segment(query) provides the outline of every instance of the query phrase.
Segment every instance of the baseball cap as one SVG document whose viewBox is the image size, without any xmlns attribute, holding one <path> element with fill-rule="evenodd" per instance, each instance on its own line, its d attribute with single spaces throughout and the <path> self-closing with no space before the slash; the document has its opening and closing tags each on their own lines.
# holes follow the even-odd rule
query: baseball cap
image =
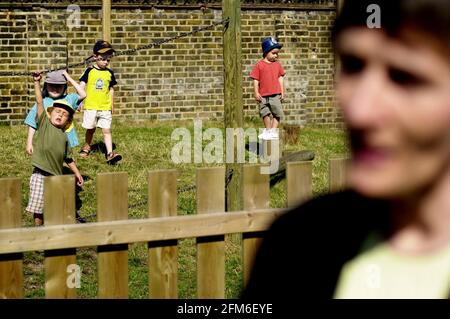
<svg viewBox="0 0 450 319">
<path fill-rule="evenodd" d="M 63 74 L 63 70 L 57 70 L 59 71 L 55 71 L 48 73 L 44 82 L 46 83 L 53 84 L 67 84 L 67 80 L 64 76 Z"/>
<path fill-rule="evenodd" d="M 109 42 L 102 40 L 100 40 L 96 42 L 93 49 L 94 54 L 101 54 L 109 52 L 112 54 L 116 51 L 112 48 L 112 46 Z"/>
<path fill-rule="evenodd" d="M 75 111 L 72 106 L 67 100 L 61 99 L 60 100 L 56 100 L 51 107 L 50 107 L 46 110 L 49 112 L 51 112 L 55 106 L 56 107 L 62 108 L 69 112 L 69 114 L 73 115 Z"/>
</svg>

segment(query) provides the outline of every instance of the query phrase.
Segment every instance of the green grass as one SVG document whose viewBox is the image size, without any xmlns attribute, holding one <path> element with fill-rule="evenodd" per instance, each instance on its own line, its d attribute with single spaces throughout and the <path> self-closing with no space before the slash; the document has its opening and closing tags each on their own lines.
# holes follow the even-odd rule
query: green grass
<svg viewBox="0 0 450 319">
<path fill-rule="evenodd" d="M 193 132 L 193 122 L 127 122 L 114 122 L 113 129 L 113 140 L 118 150 L 124 157 L 123 161 L 112 167 L 106 164 L 104 155 L 94 151 L 88 159 L 79 159 L 77 154 L 79 147 L 74 150 L 77 164 L 83 176 L 88 176 L 80 196 L 83 204 L 79 214 L 91 221 L 96 221 L 96 174 L 103 172 L 127 171 L 128 175 L 129 205 L 129 218 L 145 218 L 147 214 L 147 175 L 150 170 L 175 168 L 179 170 L 178 183 L 179 188 L 187 187 L 195 183 L 195 169 L 206 164 L 174 164 L 170 157 L 171 148 L 176 142 L 171 141 L 171 133 L 175 127 L 186 127 Z M 285 149 L 289 151 L 303 150 L 307 149 L 315 152 L 315 158 L 313 162 L 313 193 L 317 194 L 328 191 L 328 161 L 331 156 L 346 153 L 347 149 L 344 132 L 335 130 L 305 128 L 300 131 L 299 142 L 295 145 L 285 145 Z M 25 152 L 26 128 L 22 126 L 0 126 L 0 143 L 2 150 L 0 157 L 0 177 L 19 177 L 22 181 L 22 209 L 26 207 L 28 199 L 28 183 L 31 172 L 30 158 Z M 129 298 L 148 298 L 148 269 L 147 246 L 143 243 L 129 244 Z M 196 298 L 196 252 L 194 239 L 179 240 L 178 252 L 179 268 L 179 298 Z M 226 298 L 235 298 L 239 295 L 242 284 L 241 248 L 239 237 L 226 235 Z M 79 248 L 77 252 L 77 262 L 82 271 L 81 288 L 77 291 L 79 298 L 95 298 L 98 290 L 96 252 L 95 248 Z M 27 298 L 44 298 L 44 288 L 43 251 L 38 252 L 28 252 L 24 254 L 25 294 Z M 178 195 L 178 215 L 194 214 L 196 210 L 195 191 L 187 191 Z M 271 207 L 285 207 L 286 197 L 284 179 L 271 188 Z M 32 218 L 24 212 L 23 217 L 23 226 L 32 227 Z M 203 129 L 211 127 L 222 127 L 220 122 L 203 122 Z M 93 143 L 102 142 L 101 132 L 96 132 Z M 259 121 L 247 122 L 247 127 L 259 127 Z M 78 139 L 83 140 L 83 130 L 78 126 Z"/>
</svg>

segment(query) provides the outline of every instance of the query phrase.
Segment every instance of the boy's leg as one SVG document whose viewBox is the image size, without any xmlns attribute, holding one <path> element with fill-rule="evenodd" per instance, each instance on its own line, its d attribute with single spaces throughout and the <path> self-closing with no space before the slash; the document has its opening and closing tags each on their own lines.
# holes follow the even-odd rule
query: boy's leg
<svg viewBox="0 0 450 319">
<path fill-rule="evenodd" d="M 28 204 L 26 208 L 26 211 L 33 214 L 35 225 L 39 226 L 43 224 L 43 219 L 44 197 L 44 176 L 34 170 L 30 179 L 30 184 L 29 199 Z"/>
<path fill-rule="evenodd" d="M 85 157 L 89 156 L 93 139 L 94 134 L 96 129 L 96 113 L 98 113 L 94 110 L 85 110 L 83 114 L 83 118 L 82 127 L 86 129 L 85 136 L 85 144 L 82 148 L 80 152 L 80 157 Z"/>
<path fill-rule="evenodd" d="M 103 135 L 106 148 L 106 155 L 107 163 L 112 165 L 122 159 L 122 157 L 120 154 L 113 152 L 113 148 L 111 128 L 112 119 L 112 115 L 111 111 L 103 111 L 99 113 L 99 120 L 97 125 L 102 128 Z"/>
<path fill-rule="evenodd" d="M 112 144 L 112 138 L 111 129 L 106 128 L 102 128 L 103 138 L 104 136 L 104 141 L 106 148 L 106 154 L 107 154 L 111 153 L 113 149 Z"/>
<path fill-rule="evenodd" d="M 271 116 L 269 115 L 267 115 L 263 117 L 263 122 L 266 129 L 268 129 L 272 128 L 272 123 Z"/>
<path fill-rule="evenodd" d="M 92 145 L 93 137 L 96 130 L 96 128 L 91 128 L 93 129 L 87 129 L 85 135 L 85 145 L 89 147 Z"/>
<path fill-rule="evenodd" d="M 33 214 L 35 225 L 36 226 L 42 226 L 44 222 L 43 219 L 43 214 L 39 214 L 35 213 L 36 214 Z"/>
<path fill-rule="evenodd" d="M 265 139 L 269 138 L 268 137 L 269 130 L 271 127 L 271 113 L 268 102 L 268 97 L 262 97 L 262 99 L 259 106 L 260 107 L 259 112 L 260 115 L 263 120 L 264 125 L 265 127 L 263 130 L 262 134 L 259 135 L 258 138 Z"/>
<path fill-rule="evenodd" d="M 270 97 L 270 107 L 273 117 L 271 124 L 270 134 L 270 139 L 277 139 L 279 138 L 278 127 L 281 119 L 284 115 L 281 102 L 280 95 L 275 95 L 277 96 Z"/>
<path fill-rule="evenodd" d="M 274 116 L 272 120 L 271 127 L 272 128 L 278 128 L 279 122 L 280 119 Z"/>
</svg>

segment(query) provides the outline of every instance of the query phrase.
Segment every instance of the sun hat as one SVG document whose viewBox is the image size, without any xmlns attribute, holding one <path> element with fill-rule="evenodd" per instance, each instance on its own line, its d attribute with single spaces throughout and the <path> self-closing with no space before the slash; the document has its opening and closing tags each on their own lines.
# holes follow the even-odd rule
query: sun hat
<svg viewBox="0 0 450 319">
<path fill-rule="evenodd" d="M 47 110 L 50 114 L 54 108 L 57 107 L 62 108 L 69 112 L 70 115 L 73 115 L 75 111 L 72 106 L 67 100 L 62 99 L 60 100 L 56 100 L 51 107 L 48 107 Z"/>
<path fill-rule="evenodd" d="M 46 83 L 53 84 L 67 84 L 67 80 L 63 74 L 63 70 L 57 70 L 59 71 L 55 71 L 48 73 L 44 82 Z"/>
<path fill-rule="evenodd" d="M 274 49 L 281 49 L 282 47 L 282 45 L 277 42 L 274 37 L 267 37 L 262 40 L 262 46 L 263 56 L 264 56 L 269 52 Z"/>
<path fill-rule="evenodd" d="M 101 54 L 109 52 L 112 54 L 116 51 L 112 48 L 112 46 L 109 42 L 102 40 L 100 40 L 96 42 L 93 49 L 93 53 L 96 54 Z"/>
</svg>

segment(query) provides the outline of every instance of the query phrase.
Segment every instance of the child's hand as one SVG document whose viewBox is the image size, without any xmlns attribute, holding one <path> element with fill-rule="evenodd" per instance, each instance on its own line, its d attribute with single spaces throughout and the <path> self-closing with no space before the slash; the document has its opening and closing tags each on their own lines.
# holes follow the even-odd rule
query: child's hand
<svg viewBox="0 0 450 319">
<path fill-rule="evenodd" d="M 27 144 L 26 147 L 26 151 L 28 155 L 32 155 L 33 153 L 33 148 L 32 144 L 30 145 L 31 144 Z"/>
<path fill-rule="evenodd" d="M 255 95 L 254 96 L 256 101 L 261 102 L 262 100 L 262 98 L 260 94 L 259 93 L 255 93 Z"/>
<path fill-rule="evenodd" d="M 40 81 L 42 77 L 42 73 L 40 72 L 34 72 L 32 73 L 33 79 L 35 82 Z"/>
<path fill-rule="evenodd" d="M 71 78 L 69 74 L 67 69 L 63 70 L 62 69 L 62 74 L 66 79 L 67 80 L 69 81 L 70 77 Z"/>
<path fill-rule="evenodd" d="M 82 185 L 83 187 L 84 181 L 84 180 L 82 176 L 83 175 L 77 174 L 75 176 L 77 184 L 77 185 L 81 187 Z"/>
<path fill-rule="evenodd" d="M 285 97 L 284 98 L 284 93 L 281 93 L 280 100 L 280 101 L 284 101 Z"/>
</svg>

